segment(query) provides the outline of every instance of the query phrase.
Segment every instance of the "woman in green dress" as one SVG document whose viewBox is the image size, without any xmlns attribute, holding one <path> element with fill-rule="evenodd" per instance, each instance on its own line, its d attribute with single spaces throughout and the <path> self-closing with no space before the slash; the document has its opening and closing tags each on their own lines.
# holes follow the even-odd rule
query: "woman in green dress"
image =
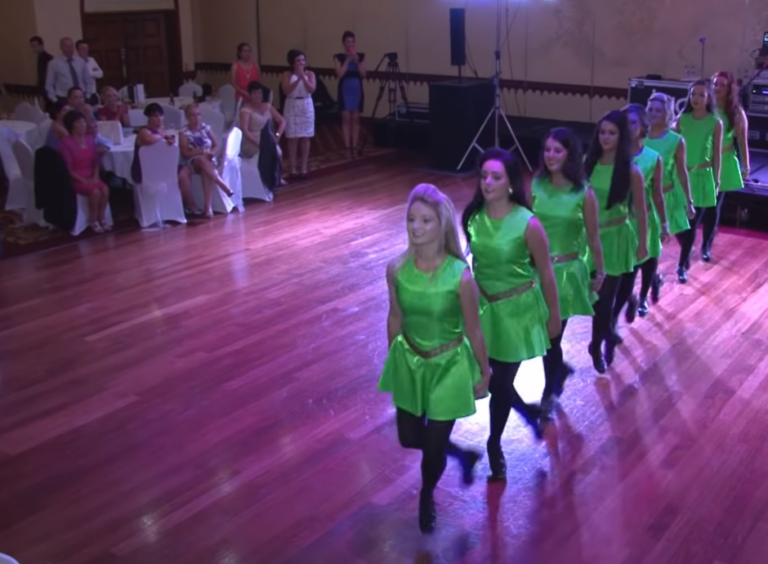
<svg viewBox="0 0 768 564">
<path fill-rule="evenodd" d="M 480 323 L 478 290 L 460 246 L 455 210 L 451 200 L 432 185 L 420 184 L 411 193 L 407 208 L 408 251 L 388 265 L 389 311 L 387 325 L 389 352 L 379 384 L 379 390 L 393 394 L 399 440 L 402 447 L 422 450 L 422 485 L 419 508 L 419 526 L 423 533 L 434 531 L 436 517 L 433 494 L 446 465 L 446 455 L 453 455 L 462 464 L 464 483 L 472 483 L 474 466 L 480 455 L 460 449 L 449 440 L 456 419 L 475 413 L 475 399 L 486 395 L 490 379 L 490 368 Z"/>
<path fill-rule="evenodd" d="M 604 276 L 602 249 L 599 237 L 597 200 L 593 191 L 588 185 L 584 170 L 582 146 L 579 140 L 569 128 L 554 128 L 543 142 L 539 171 L 532 181 L 532 209 L 545 230 L 550 246 L 549 250 L 557 287 L 562 324 L 560 334 L 550 339 L 551 345 L 543 359 L 545 385 L 541 404 L 545 416 L 549 416 L 553 405 L 553 398 L 561 396 L 566 379 L 574 370 L 563 360 L 562 339 L 568 320 L 575 316 L 593 316 L 593 293 L 599 292 Z M 598 273 L 591 280 L 586 260 L 588 245 Z"/>
<path fill-rule="evenodd" d="M 690 228 L 689 222 L 695 215 L 686 160 L 686 145 L 681 135 L 670 129 L 675 119 L 674 100 L 671 96 L 658 92 L 650 96 L 646 109 L 650 128 L 648 136 L 645 140 L 645 145 L 659 153 L 662 160 L 663 171 L 662 186 L 670 235 L 676 235 Z M 639 307 L 638 312 L 642 317 L 648 313 L 648 294 L 650 289 L 652 303 L 658 302 L 660 296 L 661 278 L 657 273 L 652 279 L 645 266 L 652 261 L 648 261 L 643 265 Z"/>
<path fill-rule="evenodd" d="M 613 318 L 619 284 L 623 275 L 634 271 L 635 265 L 644 260 L 648 254 L 647 243 L 647 213 L 643 175 L 634 163 L 631 150 L 632 140 L 627 117 L 623 112 L 616 110 L 605 114 L 598 123 L 590 146 L 585 159 L 585 169 L 598 202 L 598 214 L 599 232 L 603 255 L 605 275 L 594 310 L 591 342 L 588 349 L 596 371 L 602 375 L 614 359 L 615 347 L 619 344 Z M 631 221 L 630 213 L 634 214 L 636 221 Z M 592 257 L 593 269 L 596 265 Z"/>
<path fill-rule="evenodd" d="M 514 381 L 521 363 L 526 360 L 543 356 L 550 345 L 550 338 L 558 337 L 561 327 L 557 288 L 550 259 L 549 247 L 545 231 L 528 207 L 519 160 L 507 151 L 500 149 L 490 149 L 481 155 L 479 162 L 480 176 L 477 191 L 463 213 L 462 222 L 473 260 L 475 275 L 481 296 L 480 319 L 493 373 L 490 384 L 490 434 L 487 444 L 492 481 L 506 478 L 506 466 L 501 444 L 501 438 L 512 408 L 519 412 L 533 430 L 538 439 L 542 438 L 541 406 L 526 404 L 514 388 Z"/>
<path fill-rule="evenodd" d="M 663 166 L 660 154 L 646 145 L 645 140 L 648 134 L 649 128 L 645 107 L 639 104 L 630 104 L 621 110 L 627 117 L 632 139 L 631 150 L 635 164 L 643 175 L 645 183 L 645 192 L 647 212 L 648 236 L 647 244 L 648 256 L 637 264 L 633 272 L 623 275 L 617 294 L 613 323 L 616 327 L 621 309 L 627 304 L 626 321 L 631 324 L 638 313 L 643 317 L 648 314 L 647 289 L 643 299 L 639 300 L 633 294 L 636 279 L 638 271 L 642 271 L 642 279 L 650 286 L 655 286 L 654 293 L 658 298 L 660 286 L 657 271 L 663 243 L 669 239 L 669 229 L 665 202 L 662 189 L 663 173 Z M 636 221 L 638 217 L 633 213 L 633 222 L 637 231 Z M 616 337 L 620 343 L 622 338 Z"/>
<path fill-rule="evenodd" d="M 750 162 L 748 146 L 748 125 L 746 113 L 740 103 L 737 82 L 731 72 L 718 72 L 712 78 L 714 86 L 714 95 L 718 115 L 723 124 L 722 156 L 720 186 L 715 207 L 705 209 L 703 221 L 702 259 L 706 262 L 711 261 L 711 251 L 720 217 L 722 205 L 727 192 L 742 189 L 749 174 Z M 736 150 L 736 143 L 738 147 L 738 156 Z"/>
<path fill-rule="evenodd" d="M 692 196 L 695 209 L 695 217 L 691 220 L 689 229 L 679 234 L 678 239 L 681 249 L 677 271 L 679 283 L 686 283 L 688 279 L 687 273 L 690 269 L 690 255 L 695 242 L 696 232 L 705 212 L 709 208 L 715 208 L 720 187 L 722 154 L 723 124 L 716 114 L 710 81 L 705 79 L 700 79 L 691 84 L 686 105 L 675 126 L 676 131 L 684 137 L 686 146 L 686 157 L 690 180 Z M 710 256 L 702 256 L 707 261 Z"/>
</svg>

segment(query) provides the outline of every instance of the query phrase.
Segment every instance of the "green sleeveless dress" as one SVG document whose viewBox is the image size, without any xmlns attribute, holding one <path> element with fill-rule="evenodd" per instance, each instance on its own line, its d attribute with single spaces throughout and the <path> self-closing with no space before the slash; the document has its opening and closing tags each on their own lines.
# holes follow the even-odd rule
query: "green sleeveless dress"
<svg viewBox="0 0 768 564">
<path fill-rule="evenodd" d="M 663 179 L 662 183 L 670 234 L 677 234 L 690 228 L 687 212 L 686 199 L 677 173 L 676 162 L 676 153 L 682 136 L 671 130 L 667 130 L 663 136 L 656 138 L 646 138 L 645 145 L 659 153 L 662 159 L 663 169 Z"/>
<path fill-rule="evenodd" d="M 417 416 L 425 415 L 430 419 L 438 421 L 452 420 L 475 414 L 474 386 L 481 380 L 480 370 L 469 343 L 464 334 L 464 324 L 459 295 L 459 285 L 467 264 L 450 255 L 434 273 L 425 273 L 418 270 L 410 256 L 396 274 L 396 294 L 402 313 L 402 333 L 396 337 L 390 348 L 378 386 L 379 391 L 392 393 L 395 406 Z"/>
<path fill-rule="evenodd" d="M 716 116 L 711 114 L 701 119 L 695 119 L 691 113 L 683 113 L 678 120 L 681 133 L 686 143 L 687 164 L 689 173 L 692 197 L 695 206 L 701 208 L 714 207 L 716 203 L 716 191 L 713 166 L 714 133 L 718 120 Z"/>
<path fill-rule="evenodd" d="M 603 165 L 597 162 L 590 178 L 590 182 L 597 198 L 599 215 L 600 237 L 603 254 L 605 271 L 606 275 L 619 276 L 633 271 L 636 263 L 638 244 L 638 238 L 636 230 L 629 218 L 629 207 L 628 200 L 607 209 L 608 200 L 614 165 Z M 589 266 L 592 271 L 596 268 L 590 255 Z"/>
<path fill-rule="evenodd" d="M 546 325 L 549 313 L 525 238 L 525 231 L 533 213 L 521 206 L 516 205 L 504 219 L 490 219 L 484 209 L 474 215 L 470 221 L 469 228 L 476 280 L 481 291 L 480 306 L 480 319 L 489 357 L 498 361 L 510 363 L 519 362 L 544 355 L 550 344 Z"/>
<path fill-rule="evenodd" d="M 742 189 L 744 186 L 740 165 L 735 148 L 734 131 L 731 127 L 730 121 L 724 112 L 719 112 L 718 116 L 721 120 L 723 124 L 723 135 L 721 165 L 721 176 L 720 189 L 724 192 Z"/>
<path fill-rule="evenodd" d="M 585 189 L 575 190 L 571 187 L 555 187 L 545 178 L 534 177 L 532 184 L 533 211 L 547 233 L 555 278 L 557 283 L 561 318 L 564 320 L 577 315 L 592 316 L 594 312 L 592 305 L 594 301 L 591 292 L 591 280 L 586 262 L 587 234 L 585 226 L 584 213 Z"/>
<path fill-rule="evenodd" d="M 660 156 L 658 152 L 646 146 L 644 146 L 642 151 L 634 157 L 634 162 L 640 170 L 643 175 L 645 184 L 645 194 L 647 214 L 647 238 L 648 256 L 642 262 L 652 258 L 660 258 L 662 249 L 661 240 L 661 221 L 653 200 L 654 176 L 656 165 Z M 633 212 L 632 217 L 633 225 L 636 233 L 639 233 L 636 216 Z"/>
</svg>

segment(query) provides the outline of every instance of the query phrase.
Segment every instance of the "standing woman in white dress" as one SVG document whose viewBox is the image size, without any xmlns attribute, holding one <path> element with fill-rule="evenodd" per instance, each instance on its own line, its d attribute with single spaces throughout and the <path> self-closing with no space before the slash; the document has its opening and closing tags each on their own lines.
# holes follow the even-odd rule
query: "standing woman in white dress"
<svg viewBox="0 0 768 564">
<path fill-rule="evenodd" d="M 285 103 L 284 116 L 286 123 L 285 137 L 288 141 L 288 148 L 291 171 L 289 178 L 306 178 L 310 146 L 310 138 L 314 137 L 315 123 L 315 115 L 313 103 L 311 96 L 316 88 L 316 78 L 314 73 L 306 68 L 306 56 L 301 50 L 291 50 L 288 54 L 288 60 L 291 70 L 285 72 L 282 77 L 281 84 L 282 89 L 287 98 Z M 297 173 L 296 159 L 298 145 L 301 151 L 301 172 Z"/>
</svg>

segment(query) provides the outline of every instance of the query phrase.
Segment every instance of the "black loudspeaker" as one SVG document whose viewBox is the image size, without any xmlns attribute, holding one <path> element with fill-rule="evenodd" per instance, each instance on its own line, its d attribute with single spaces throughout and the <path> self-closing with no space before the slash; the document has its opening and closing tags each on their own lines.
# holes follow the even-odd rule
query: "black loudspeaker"
<svg viewBox="0 0 768 564">
<path fill-rule="evenodd" d="M 460 162 L 494 105 L 494 89 L 492 81 L 462 80 L 429 84 L 430 162 L 432 168 L 448 171 L 457 171 Z M 480 146 L 486 148 L 493 144 L 493 124 L 490 120 L 477 141 Z M 465 171 L 474 167 L 478 153 L 474 149 L 460 170 Z"/>
<path fill-rule="evenodd" d="M 450 8 L 450 39 L 451 65 L 461 67 L 466 64 L 466 56 L 465 17 L 465 8 Z"/>
</svg>

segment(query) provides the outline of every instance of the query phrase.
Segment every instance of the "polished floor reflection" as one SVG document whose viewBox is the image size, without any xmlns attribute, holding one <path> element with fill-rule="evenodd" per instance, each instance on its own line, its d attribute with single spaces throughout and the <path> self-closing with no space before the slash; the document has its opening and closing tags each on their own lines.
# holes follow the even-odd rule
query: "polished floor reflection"
<svg viewBox="0 0 768 564">
<path fill-rule="evenodd" d="M 411 186 L 422 181 L 438 183 L 462 206 L 471 197 L 472 181 L 417 172 L 395 161 L 316 180 L 245 212 L 193 226 L 95 240 L 0 263 L 0 549 L 26 564 L 254 564 L 502 563 L 507 564 L 763 564 L 768 535 L 768 240 L 742 233 L 721 233 L 710 265 L 696 262 L 686 287 L 673 278 L 675 244 L 671 245 L 661 265 L 666 277 L 662 300 L 647 317 L 621 329 L 626 340 L 608 377 L 597 379 L 586 352 L 590 324 L 587 318 L 568 325 L 565 354 L 578 371 L 566 389 L 558 419 L 540 445 L 514 417 L 504 440 L 510 479 L 505 487 L 479 481 L 464 489 L 457 468 L 450 466 L 437 493 L 438 531 L 431 539 L 420 536 L 416 520 L 419 455 L 398 448 L 389 399 L 374 390 L 386 352 L 384 266 L 405 244 L 403 203 Z M 480 401 L 477 414 L 457 424 L 456 440 L 482 449 L 487 431 L 487 401 Z M 535 399 L 542 387 L 540 362 L 526 363 L 519 385 L 527 399 Z"/>
</svg>

